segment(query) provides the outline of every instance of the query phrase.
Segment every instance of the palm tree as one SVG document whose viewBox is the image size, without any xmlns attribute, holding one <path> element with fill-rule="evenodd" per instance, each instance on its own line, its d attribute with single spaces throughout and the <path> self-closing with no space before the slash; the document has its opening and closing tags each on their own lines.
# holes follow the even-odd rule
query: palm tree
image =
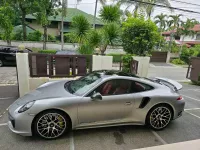
<svg viewBox="0 0 200 150">
<path fill-rule="evenodd" d="M 195 23 L 196 23 L 194 19 L 187 19 L 186 22 L 182 22 L 181 26 L 182 27 L 178 28 L 177 32 L 178 30 L 178 34 L 184 36 L 182 38 L 180 54 L 182 52 L 183 44 L 184 40 L 186 36 L 192 36 L 192 38 L 195 34 L 195 31 L 192 30 L 193 26 L 194 28 Z"/>
<path fill-rule="evenodd" d="M 160 32 L 163 32 L 165 29 L 167 24 L 167 20 L 166 19 L 167 15 L 162 13 L 159 15 L 155 16 L 154 20 L 155 19 L 156 19 L 155 22 L 156 24 L 160 24 L 159 25 Z"/>
<path fill-rule="evenodd" d="M 170 9 L 169 7 L 171 6 L 169 0 L 140 0 L 140 2 L 138 1 L 130 0 L 115 0 L 121 5 L 125 5 L 127 6 L 126 10 L 127 9 L 134 5 L 135 7 L 133 11 L 134 12 L 134 16 L 137 16 L 138 11 L 145 11 L 148 18 L 149 20 L 152 14 L 155 9 L 156 6 L 154 5 L 149 4 L 145 4 L 145 3 L 146 2 L 156 4 L 161 4 L 168 7 Z M 143 2 L 144 2 L 144 3 L 140 3 Z"/>
<path fill-rule="evenodd" d="M 106 5 L 108 6 L 103 6 L 100 10 L 100 18 L 104 21 L 108 23 L 109 22 L 119 22 L 120 20 L 121 15 L 121 11 L 119 7 L 119 5 Z"/>
<path fill-rule="evenodd" d="M 79 44 L 83 44 L 83 43 L 86 39 L 87 34 L 90 29 L 90 24 L 87 19 L 88 18 L 83 17 L 85 16 L 79 15 L 74 17 L 73 17 L 71 25 L 72 25 L 73 32 L 71 32 L 69 37 L 70 37 L 73 42 L 78 42 Z"/>
<path fill-rule="evenodd" d="M 173 29 L 177 29 L 176 30 L 180 27 L 182 21 L 181 21 L 180 17 L 184 15 L 180 14 L 177 14 L 179 15 L 171 15 L 169 16 L 170 20 L 168 22 L 168 27 Z"/>
</svg>

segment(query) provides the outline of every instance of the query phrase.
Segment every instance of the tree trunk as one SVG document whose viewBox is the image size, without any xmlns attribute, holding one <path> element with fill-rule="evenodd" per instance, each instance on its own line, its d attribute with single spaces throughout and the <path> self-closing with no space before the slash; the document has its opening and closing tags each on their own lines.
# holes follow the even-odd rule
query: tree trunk
<svg viewBox="0 0 200 150">
<path fill-rule="evenodd" d="M 7 45 L 10 46 L 11 46 L 11 40 L 7 40 Z"/>
<path fill-rule="evenodd" d="M 46 50 L 47 36 L 47 25 L 45 25 L 46 26 L 43 26 L 44 30 L 44 34 L 43 37 L 44 35 L 43 42 L 43 50 Z"/>
<path fill-rule="evenodd" d="M 26 12 L 24 11 L 22 11 L 22 20 L 23 34 L 23 40 L 26 41 L 27 37 L 27 33 L 25 21 Z"/>
<path fill-rule="evenodd" d="M 181 44 L 181 48 L 179 54 L 181 54 L 183 49 L 183 44 L 185 36 L 183 36 Z"/>
<path fill-rule="evenodd" d="M 63 34 L 64 30 L 63 32 L 64 28 L 64 15 L 62 15 L 61 29 L 61 50 L 65 49 L 64 48 L 64 32 Z"/>
</svg>

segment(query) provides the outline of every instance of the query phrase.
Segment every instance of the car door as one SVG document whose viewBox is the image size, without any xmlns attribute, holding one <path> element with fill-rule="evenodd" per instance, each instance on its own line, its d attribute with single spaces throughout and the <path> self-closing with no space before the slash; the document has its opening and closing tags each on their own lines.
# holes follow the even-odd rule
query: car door
<svg viewBox="0 0 200 150">
<path fill-rule="evenodd" d="M 131 81 L 129 80 L 120 79 L 116 79 L 114 80 L 110 80 L 105 82 L 99 86 L 89 94 L 85 97 L 83 97 L 81 102 L 78 107 L 78 114 L 79 124 L 101 123 L 104 124 L 113 123 L 126 122 L 128 117 L 132 115 L 132 109 L 134 104 L 134 100 L 132 94 L 129 93 L 131 85 Z M 90 96 L 94 93 L 100 93 L 103 99 L 99 100 L 93 100 Z"/>
</svg>

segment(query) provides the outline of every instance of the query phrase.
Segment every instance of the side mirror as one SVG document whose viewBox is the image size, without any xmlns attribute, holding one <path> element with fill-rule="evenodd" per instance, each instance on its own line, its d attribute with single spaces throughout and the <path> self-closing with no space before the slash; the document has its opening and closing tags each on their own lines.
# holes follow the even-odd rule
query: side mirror
<svg viewBox="0 0 200 150">
<path fill-rule="evenodd" d="M 96 100 L 102 100 L 102 95 L 99 93 L 94 93 L 91 97 L 91 99 L 95 101 Z"/>
</svg>

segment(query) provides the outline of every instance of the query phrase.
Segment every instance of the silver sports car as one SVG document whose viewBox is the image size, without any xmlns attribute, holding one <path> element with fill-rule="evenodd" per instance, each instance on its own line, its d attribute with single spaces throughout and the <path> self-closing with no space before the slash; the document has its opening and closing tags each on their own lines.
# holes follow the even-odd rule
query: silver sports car
<svg viewBox="0 0 200 150">
<path fill-rule="evenodd" d="M 107 126 L 130 125 L 147 125 L 156 130 L 164 129 L 171 121 L 181 116 L 184 109 L 185 103 L 183 99 L 177 91 L 183 87 L 178 82 L 163 78 L 154 78 L 150 79 L 146 78 L 142 78 L 121 72 L 103 70 L 105 71 L 97 71 L 89 74 L 76 80 L 70 81 L 63 81 L 49 82 L 42 85 L 35 90 L 16 100 L 9 108 L 9 120 L 8 125 L 12 132 L 25 136 L 38 135 L 43 138 L 52 139 L 62 136 L 66 131 L 87 128 L 94 128 Z"/>
</svg>

